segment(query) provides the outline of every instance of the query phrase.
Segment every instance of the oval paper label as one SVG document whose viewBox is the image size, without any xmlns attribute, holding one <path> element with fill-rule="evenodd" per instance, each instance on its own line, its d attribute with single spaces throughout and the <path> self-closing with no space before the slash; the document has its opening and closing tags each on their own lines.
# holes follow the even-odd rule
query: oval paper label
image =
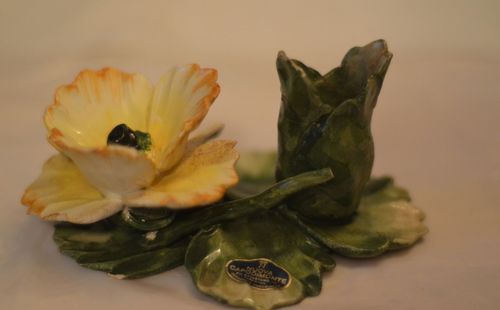
<svg viewBox="0 0 500 310">
<path fill-rule="evenodd" d="M 226 265 L 226 271 L 233 280 L 240 282 L 244 282 L 255 288 L 262 289 L 279 289 L 287 287 L 291 281 L 291 276 L 287 271 L 270 260 L 263 258 L 258 259 L 236 259 L 229 261 Z"/>
</svg>

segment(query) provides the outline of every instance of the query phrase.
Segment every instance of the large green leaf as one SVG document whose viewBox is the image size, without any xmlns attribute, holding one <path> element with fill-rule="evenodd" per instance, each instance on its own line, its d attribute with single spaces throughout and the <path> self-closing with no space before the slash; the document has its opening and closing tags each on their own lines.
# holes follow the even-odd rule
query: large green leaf
<svg viewBox="0 0 500 310">
<path fill-rule="evenodd" d="M 234 306 L 267 309 L 296 303 L 306 297 L 319 294 L 321 289 L 321 273 L 334 267 L 335 263 L 329 254 L 310 237 L 301 230 L 296 228 L 296 224 L 281 216 L 278 212 L 270 211 L 218 225 L 211 229 L 202 231 L 193 238 L 187 251 L 185 265 L 190 272 L 197 287 L 200 291 L 219 300 Z"/>
<path fill-rule="evenodd" d="M 278 158 L 276 176 L 278 180 L 306 171 L 327 167 L 332 168 L 335 176 L 330 182 L 302 192 L 289 200 L 288 206 L 306 217 L 330 222 L 343 220 L 351 216 L 359 205 L 363 189 L 370 176 L 374 157 L 374 146 L 370 126 L 372 114 L 387 70 L 392 56 L 383 40 L 379 40 L 362 47 L 354 47 L 345 56 L 340 66 L 323 75 L 299 61 L 290 59 L 282 52 L 278 55 L 277 66 L 281 84 L 282 100 L 278 124 Z"/>
<path fill-rule="evenodd" d="M 288 210 L 282 210 L 282 212 L 301 226 L 312 236 L 321 243 L 337 253 L 349 257 L 359 258 L 376 256 L 388 251 L 411 246 L 427 233 L 428 229 L 423 222 L 425 216 L 423 212 L 412 204 L 407 191 L 394 185 L 391 178 L 372 179 L 367 185 L 357 213 L 347 225 L 334 225 L 302 218 L 298 213 Z"/>
</svg>

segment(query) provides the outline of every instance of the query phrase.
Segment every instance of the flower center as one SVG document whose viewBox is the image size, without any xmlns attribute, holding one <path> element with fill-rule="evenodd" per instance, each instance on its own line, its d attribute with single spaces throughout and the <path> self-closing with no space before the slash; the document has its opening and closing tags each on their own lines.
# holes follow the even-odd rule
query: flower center
<svg viewBox="0 0 500 310">
<path fill-rule="evenodd" d="M 108 145 L 112 144 L 116 144 L 125 146 L 132 147 L 140 151 L 148 151 L 151 146 L 151 138 L 149 133 L 144 132 L 136 130 L 136 131 L 133 130 L 125 124 L 120 124 L 115 126 L 108 135 L 107 140 Z"/>
</svg>

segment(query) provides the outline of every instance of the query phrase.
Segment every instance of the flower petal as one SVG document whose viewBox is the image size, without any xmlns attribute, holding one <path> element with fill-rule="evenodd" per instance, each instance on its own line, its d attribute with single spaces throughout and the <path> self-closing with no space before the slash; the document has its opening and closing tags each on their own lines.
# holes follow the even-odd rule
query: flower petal
<svg viewBox="0 0 500 310">
<path fill-rule="evenodd" d="M 30 208 L 28 212 L 39 216 L 44 219 L 49 220 L 69 221 L 74 223 L 85 224 L 92 223 L 107 217 L 119 211 L 122 207 L 122 203 L 120 199 L 112 198 L 106 198 L 96 189 L 90 185 L 69 158 L 62 155 L 55 155 L 45 163 L 42 173 L 36 181 L 27 188 L 22 199 L 22 203 Z"/>
<path fill-rule="evenodd" d="M 186 155 L 179 165 L 174 168 L 172 172 L 163 177 L 158 183 L 144 190 L 141 196 L 129 200 L 125 202 L 127 205 L 140 207 L 168 207 L 174 209 L 179 209 L 205 205 L 218 201 L 222 198 L 226 189 L 231 186 L 235 185 L 238 181 L 238 176 L 235 170 L 234 166 L 239 156 L 237 152 L 233 149 L 236 143 L 233 141 L 228 141 L 218 140 L 209 142 L 198 147 Z"/>
<path fill-rule="evenodd" d="M 219 86 L 216 82 L 217 78 L 217 71 L 213 69 L 202 69 L 196 64 L 173 68 L 163 76 L 154 91 L 151 106 L 148 130 L 152 137 L 152 149 L 150 155 L 158 168 L 164 171 L 174 166 L 183 156 L 189 133 L 196 128 L 206 115 L 211 105 L 219 93 Z"/>
<path fill-rule="evenodd" d="M 99 149 L 85 150 L 74 148 L 69 148 L 61 145 L 62 151 L 71 158 L 78 167 L 89 183 L 96 187 L 99 191 L 107 196 L 121 195 L 137 191 L 151 184 L 155 177 L 155 168 L 153 162 L 144 154 L 133 148 L 116 145 L 111 145 L 105 148 Z"/>
<path fill-rule="evenodd" d="M 73 147 L 97 148 L 106 146 L 108 134 L 116 125 L 124 123 L 134 130 L 146 131 L 147 127 L 148 111 L 153 89 L 147 79 L 138 74 L 128 74 L 112 68 L 106 68 L 99 71 L 85 70 L 78 75 L 72 84 L 60 87 L 56 92 L 54 103 L 47 110 L 45 116 L 45 123 L 48 130 L 49 142 L 57 148 L 57 142 Z"/>
</svg>

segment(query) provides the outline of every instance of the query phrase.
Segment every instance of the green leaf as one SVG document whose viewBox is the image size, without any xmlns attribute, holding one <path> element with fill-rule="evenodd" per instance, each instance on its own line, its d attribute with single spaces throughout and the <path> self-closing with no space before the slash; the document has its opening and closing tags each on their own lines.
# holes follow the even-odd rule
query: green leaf
<svg viewBox="0 0 500 310">
<path fill-rule="evenodd" d="M 302 215 L 309 218 L 331 222 L 344 220 L 352 215 L 359 205 L 363 189 L 370 176 L 374 157 L 374 146 L 370 126 L 372 113 L 392 56 L 383 40 L 379 40 L 362 47 L 352 48 L 343 59 L 341 66 L 323 75 L 299 61 L 290 59 L 281 51 L 278 56 L 277 67 L 281 84 L 282 100 L 278 124 L 278 158 L 276 176 L 278 180 L 306 171 L 327 167 L 332 168 L 335 176 L 330 182 L 305 191 L 291 198 L 287 204 Z"/>
<path fill-rule="evenodd" d="M 335 263 L 329 254 L 311 238 L 296 227 L 294 223 L 281 216 L 278 212 L 270 211 L 218 225 L 210 229 L 201 231 L 192 240 L 187 251 L 185 265 L 190 272 L 197 287 L 200 291 L 219 300 L 234 306 L 247 307 L 257 309 L 268 309 L 297 303 L 307 296 L 319 295 L 321 288 L 321 273 L 334 267 Z M 238 266 L 237 272 L 230 268 L 231 264 Z M 270 280 L 276 278 L 282 282 L 277 283 Z M 263 267 L 258 263 L 265 263 Z"/>
<path fill-rule="evenodd" d="M 148 245 L 154 241 L 157 235 L 157 231 L 145 232 L 140 232 L 119 224 L 113 220 L 106 220 L 95 224 L 87 225 L 60 224 L 55 226 L 54 239 L 61 252 L 71 257 L 83 267 L 106 272 L 121 279 L 128 279 L 139 278 L 159 273 L 182 265 L 189 238 L 185 238 L 177 242 L 153 250 Z"/>
<path fill-rule="evenodd" d="M 151 251 L 144 252 L 134 255 L 102 262 L 93 262 L 81 263 L 82 266 L 92 269 L 106 272 L 115 277 L 121 279 L 135 279 L 157 274 L 174 268 L 183 264 L 189 238 L 186 238 L 181 241 L 177 242 L 170 246 Z"/>
<path fill-rule="evenodd" d="M 387 251 L 408 247 L 412 245 L 428 232 L 428 228 L 423 223 L 425 216 L 423 212 L 412 204 L 407 191 L 394 185 L 392 179 L 387 177 L 371 180 L 367 185 L 357 213 L 347 225 L 334 225 L 303 218 L 295 212 L 288 210 L 282 210 L 282 212 L 301 226 L 318 241 L 335 252 L 344 256 L 357 258 L 377 256 Z"/>
</svg>

